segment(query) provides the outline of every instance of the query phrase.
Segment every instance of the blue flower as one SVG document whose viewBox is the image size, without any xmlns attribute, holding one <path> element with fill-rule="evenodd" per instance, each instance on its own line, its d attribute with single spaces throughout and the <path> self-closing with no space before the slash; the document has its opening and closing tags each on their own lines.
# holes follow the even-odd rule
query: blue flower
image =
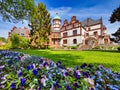
<svg viewBox="0 0 120 90">
<path fill-rule="evenodd" d="M 76 79 L 80 79 L 80 75 L 79 77 L 78 72 L 74 71 L 74 75 Z"/>
<path fill-rule="evenodd" d="M 81 87 L 77 84 L 79 83 L 74 83 L 74 86 L 78 88 L 79 88 Z"/>
<path fill-rule="evenodd" d="M 48 64 L 48 62 L 45 62 L 44 65 L 45 68 Z"/>
<path fill-rule="evenodd" d="M 43 59 L 40 59 L 40 63 L 42 64 L 43 63 Z"/>
<path fill-rule="evenodd" d="M 27 65 L 27 70 L 30 70 L 31 68 L 30 64 L 28 67 Z"/>
<path fill-rule="evenodd" d="M 34 75 L 37 75 L 38 73 L 39 72 L 35 69 L 32 71 Z"/>
<path fill-rule="evenodd" d="M 41 83 L 40 86 L 39 85 L 38 90 L 41 90 L 43 85 Z"/>
<path fill-rule="evenodd" d="M 53 84 L 54 87 L 61 88 L 61 87 L 57 82 Z"/>
<path fill-rule="evenodd" d="M 13 64 L 13 62 L 14 61 L 10 60 L 9 59 L 8 64 Z"/>
<path fill-rule="evenodd" d="M 82 69 L 86 67 L 88 65 L 85 63 L 80 66 Z"/>
<path fill-rule="evenodd" d="M 23 73 L 21 71 L 19 74 L 18 72 L 18 77 L 21 77 Z"/>
<path fill-rule="evenodd" d="M 86 77 L 87 79 L 89 76 L 89 72 L 82 72 L 82 75 Z"/>
<path fill-rule="evenodd" d="M 91 90 L 94 90 L 94 88 L 91 88 Z"/>
<path fill-rule="evenodd" d="M 89 69 L 90 68 L 94 66 L 91 64 L 88 65 Z"/>
<path fill-rule="evenodd" d="M 68 76 L 70 74 L 67 72 L 65 72 L 65 75 Z"/>
<path fill-rule="evenodd" d="M 35 68 L 34 67 L 32 63 L 31 65 L 31 69 Z"/>
<path fill-rule="evenodd" d="M 80 67 L 76 66 L 76 70 L 80 69 L 78 68 Z"/>
<path fill-rule="evenodd" d="M 21 84 L 22 86 L 26 84 L 26 78 L 22 78 L 21 80 Z"/>
<path fill-rule="evenodd" d="M 11 83 L 10 87 L 11 89 L 15 89 L 16 87 L 16 83 Z"/>
<path fill-rule="evenodd" d="M 66 87 L 66 90 L 71 90 L 71 88 L 68 84 Z"/>
</svg>

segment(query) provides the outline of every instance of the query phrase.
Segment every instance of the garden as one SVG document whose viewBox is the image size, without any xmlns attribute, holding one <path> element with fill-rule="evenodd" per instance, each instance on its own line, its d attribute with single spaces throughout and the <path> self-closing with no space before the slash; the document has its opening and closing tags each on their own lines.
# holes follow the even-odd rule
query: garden
<svg viewBox="0 0 120 90">
<path fill-rule="evenodd" d="M 120 74 L 119 67 L 116 67 L 119 69 L 115 71 L 114 68 L 112 70 L 106 66 L 105 67 L 102 65 L 93 65 L 95 64 L 89 62 L 87 63 L 78 64 L 71 66 L 64 63 L 62 57 L 61 60 L 51 61 L 53 60 L 47 58 L 47 56 L 45 56 L 46 58 L 40 57 L 47 54 L 47 55 L 51 56 L 50 51 L 36 50 L 30 50 L 35 54 L 32 54 L 29 49 L 29 52 L 27 51 L 27 49 L 25 53 L 25 50 L 21 52 L 21 50 L 16 51 L 2 50 L 0 52 L 0 86 L 1 90 L 119 90 L 120 88 Z M 58 54 L 58 60 L 60 57 L 58 53 L 60 53 L 60 51 L 51 51 L 51 53 L 57 52 L 56 54 L 56 58 Z M 71 57 L 67 54 L 69 53 L 62 53 L 68 55 L 69 59 L 74 59 L 72 55 Z M 63 54 L 62 56 L 65 60 L 67 57 L 65 57 L 65 59 Z M 112 53 L 113 52 L 109 52 L 110 56 Z M 69 61 L 70 60 L 66 60 L 67 64 Z M 29 54 L 25 54 L 27 52 L 28 52 Z M 40 55 L 40 53 L 42 53 L 41 56 Z M 117 55 L 120 53 L 116 53 Z M 100 54 L 99 52 L 96 53 Z M 76 52 L 74 51 L 73 51 L 74 53 Z M 93 53 L 92 50 L 91 53 Z M 80 52 L 79 52 L 77 53 L 82 53 Z M 31 55 L 28 55 L 30 54 L 31 53 Z"/>
</svg>

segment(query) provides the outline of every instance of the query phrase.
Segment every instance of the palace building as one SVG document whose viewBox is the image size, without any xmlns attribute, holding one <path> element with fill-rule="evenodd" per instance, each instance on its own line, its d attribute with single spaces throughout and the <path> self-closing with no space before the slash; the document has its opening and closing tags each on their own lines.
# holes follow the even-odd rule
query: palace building
<svg viewBox="0 0 120 90">
<path fill-rule="evenodd" d="M 8 31 L 8 41 L 9 41 L 12 34 L 14 33 L 22 36 L 28 38 L 30 37 L 30 30 L 28 28 L 24 27 L 25 28 L 19 28 L 21 27 L 18 28 L 14 26 L 10 31 L 9 33 Z"/>
<path fill-rule="evenodd" d="M 92 48 L 98 45 L 106 45 L 110 44 L 110 35 L 106 33 L 106 29 L 107 29 L 103 23 L 102 18 L 98 19 L 99 20 L 94 20 L 90 18 L 88 18 L 85 20 L 81 22 L 82 21 L 77 20 L 76 16 L 74 16 L 72 17 L 70 22 L 67 21 L 69 20 L 64 20 L 64 22 L 62 26 L 61 19 L 58 15 L 57 13 L 56 15 L 53 19 L 52 24 L 52 34 L 48 37 L 50 38 L 50 42 L 49 45 L 54 48 L 58 48 L 62 46 L 64 47 L 69 46 L 74 46 L 78 45 L 80 49 L 81 48 Z"/>
<path fill-rule="evenodd" d="M 102 18 L 98 19 L 99 20 L 94 20 L 90 18 L 88 18 L 85 20 L 81 22 L 82 21 L 77 20 L 76 16 L 73 16 L 70 21 L 69 23 L 67 19 L 65 21 L 64 19 L 63 25 L 61 19 L 58 15 L 57 13 L 56 16 L 53 18 L 52 23 L 52 32 L 50 36 L 49 37 L 49 46 L 56 49 L 60 47 L 74 46 L 78 46 L 78 49 L 88 49 L 93 48 L 98 45 L 106 45 L 110 44 L 110 35 L 106 33 L 106 29 L 107 29 L 103 23 Z M 11 31 L 8 34 L 8 40 L 10 40 L 10 38 L 12 34 L 12 33 L 16 33 L 24 37 L 30 38 L 30 30 L 27 28 L 26 27 L 22 28 L 13 27 Z"/>
</svg>

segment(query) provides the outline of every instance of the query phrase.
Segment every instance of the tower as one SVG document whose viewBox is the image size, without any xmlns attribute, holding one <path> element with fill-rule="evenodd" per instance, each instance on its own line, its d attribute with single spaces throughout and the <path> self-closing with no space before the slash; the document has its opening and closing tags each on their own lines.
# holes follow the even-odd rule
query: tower
<svg viewBox="0 0 120 90">
<path fill-rule="evenodd" d="M 59 16 L 58 17 L 58 13 L 56 13 L 56 15 L 53 19 L 53 31 L 55 31 L 59 32 L 61 27 L 61 20 Z"/>
</svg>

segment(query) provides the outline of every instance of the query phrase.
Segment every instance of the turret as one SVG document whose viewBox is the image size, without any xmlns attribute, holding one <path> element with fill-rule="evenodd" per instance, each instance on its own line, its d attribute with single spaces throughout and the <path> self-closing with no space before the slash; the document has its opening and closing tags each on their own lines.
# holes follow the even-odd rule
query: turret
<svg viewBox="0 0 120 90">
<path fill-rule="evenodd" d="M 61 24 L 61 20 L 59 16 L 58 17 L 58 13 L 56 13 L 56 15 L 53 19 L 53 30 L 56 31 L 60 31 Z"/>
</svg>

